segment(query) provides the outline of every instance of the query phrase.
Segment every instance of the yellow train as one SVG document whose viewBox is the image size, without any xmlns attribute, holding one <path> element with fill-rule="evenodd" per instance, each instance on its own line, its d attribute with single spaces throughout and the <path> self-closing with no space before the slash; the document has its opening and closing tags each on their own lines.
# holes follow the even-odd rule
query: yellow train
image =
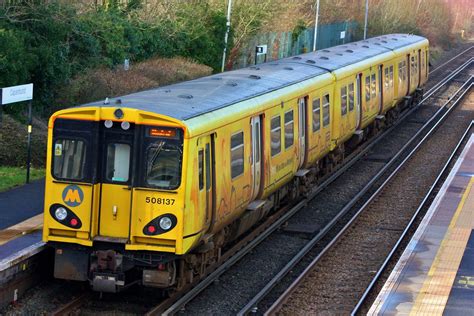
<svg viewBox="0 0 474 316">
<path fill-rule="evenodd" d="M 422 96 L 422 88 L 428 77 L 429 43 L 424 37 L 402 34 L 393 34 L 373 38 L 229 72 L 59 111 L 52 116 L 49 123 L 43 240 L 55 248 L 55 277 L 90 282 L 95 291 L 115 292 L 135 283 L 162 288 L 179 288 L 203 273 L 205 267 L 218 259 L 223 247 L 254 225 L 286 199 L 293 199 L 341 162 L 345 153 L 365 138 L 393 121 L 401 109 Z"/>
</svg>

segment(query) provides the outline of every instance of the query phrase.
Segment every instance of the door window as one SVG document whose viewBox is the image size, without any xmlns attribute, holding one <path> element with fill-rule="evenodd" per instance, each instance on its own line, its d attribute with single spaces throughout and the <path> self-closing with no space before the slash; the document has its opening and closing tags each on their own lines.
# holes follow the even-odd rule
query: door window
<svg viewBox="0 0 474 316">
<path fill-rule="evenodd" d="M 106 177 L 108 181 L 115 182 L 128 182 L 129 178 L 130 166 L 130 156 L 131 148 L 129 144 L 117 143 L 112 143 L 107 146 Z"/>
<path fill-rule="evenodd" d="M 320 99 L 318 98 L 313 100 L 313 125 L 312 123 L 313 129 L 312 127 L 313 132 L 315 132 L 319 131 L 320 127 L 320 120 L 321 122 L 320 113 Z"/>
<path fill-rule="evenodd" d="M 293 114 L 293 110 L 289 110 L 291 111 L 286 112 L 284 117 L 285 121 L 285 139 L 284 137 L 285 145 L 285 149 L 287 149 L 293 145 L 294 139 L 294 125 Z"/>
<path fill-rule="evenodd" d="M 271 119 L 271 155 L 274 156 L 280 153 L 281 149 L 281 128 L 280 115 L 276 116 Z"/>
</svg>

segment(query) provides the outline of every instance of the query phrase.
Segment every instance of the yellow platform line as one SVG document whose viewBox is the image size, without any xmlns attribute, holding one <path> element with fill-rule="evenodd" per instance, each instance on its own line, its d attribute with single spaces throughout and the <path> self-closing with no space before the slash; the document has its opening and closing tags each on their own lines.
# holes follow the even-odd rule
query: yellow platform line
<svg viewBox="0 0 474 316">
<path fill-rule="evenodd" d="M 474 182 L 474 177 L 472 177 L 463 195 L 456 211 L 451 221 L 447 231 L 421 289 L 417 296 L 410 315 L 442 315 L 445 308 L 460 264 L 469 238 L 474 225 L 474 190 L 472 190 Z"/>
<path fill-rule="evenodd" d="M 22 236 L 29 233 L 42 229 L 43 223 L 43 214 L 39 214 L 37 215 L 17 224 L 0 231 L 0 246 L 14 239 Z"/>
</svg>

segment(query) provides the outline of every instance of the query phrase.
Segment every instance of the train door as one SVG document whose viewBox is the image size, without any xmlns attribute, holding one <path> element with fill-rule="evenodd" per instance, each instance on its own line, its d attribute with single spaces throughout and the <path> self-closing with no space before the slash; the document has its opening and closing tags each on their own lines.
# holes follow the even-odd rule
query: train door
<svg viewBox="0 0 474 316">
<path fill-rule="evenodd" d="M 252 166 L 251 164 L 251 169 L 253 181 L 252 196 L 252 200 L 258 197 L 260 193 L 261 189 L 262 167 L 263 165 L 261 160 L 262 154 L 262 127 L 261 125 L 263 121 L 262 116 L 251 117 L 251 139 L 252 143 L 251 148 L 252 151 L 251 156 Z"/>
<path fill-rule="evenodd" d="M 105 126 L 101 132 L 101 141 L 103 145 L 101 155 L 102 164 L 101 173 L 102 182 L 100 196 L 99 233 L 100 237 L 108 237 L 124 239 L 125 242 L 129 237 L 132 195 L 132 186 L 133 146 L 135 125 L 131 125 L 127 130 L 122 129 L 119 124 L 106 121 Z"/>
<path fill-rule="evenodd" d="M 356 129 L 360 129 L 360 126 L 362 118 L 362 73 L 359 73 L 356 77 L 357 82 L 357 86 L 356 91 L 357 89 L 356 108 Z"/>
<path fill-rule="evenodd" d="M 199 138 L 198 145 L 198 163 L 199 203 L 199 209 L 205 213 L 205 219 L 206 225 L 210 230 L 215 219 L 215 213 L 214 209 L 215 203 L 214 199 L 215 189 L 215 176 L 214 135 L 208 135 L 203 137 Z"/>
<path fill-rule="evenodd" d="M 383 64 L 378 66 L 378 74 L 379 90 L 378 94 L 379 104 L 379 114 L 382 114 L 383 110 L 384 101 L 383 100 L 384 96 L 383 85 Z"/>
<path fill-rule="evenodd" d="M 417 64 L 418 68 L 418 82 L 417 87 L 419 87 L 421 82 L 422 72 L 421 54 L 421 49 L 419 49 L 418 52 L 418 60 Z"/>
<path fill-rule="evenodd" d="M 410 54 L 407 54 L 407 58 L 406 60 L 407 66 L 406 70 L 407 74 L 407 90 L 406 95 L 408 95 L 410 94 L 411 76 L 411 72 L 412 70 L 410 60 Z"/>
<path fill-rule="evenodd" d="M 299 167 L 300 169 L 303 165 L 305 160 L 306 148 L 306 113 L 308 96 L 304 97 L 303 97 L 298 100 L 298 108 L 299 116 L 298 123 L 299 121 L 298 132 L 299 142 L 298 142 L 300 150 L 299 153 Z"/>
</svg>

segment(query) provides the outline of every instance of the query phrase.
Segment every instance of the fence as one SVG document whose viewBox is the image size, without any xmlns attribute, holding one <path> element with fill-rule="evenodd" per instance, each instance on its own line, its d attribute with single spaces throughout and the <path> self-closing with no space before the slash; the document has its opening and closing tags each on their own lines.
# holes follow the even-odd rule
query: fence
<svg viewBox="0 0 474 316">
<path fill-rule="evenodd" d="M 248 45 L 241 50 L 242 53 L 233 66 L 234 70 L 255 64 L 255 47 L 258 45 L 267 45 L 267 55 L 258 56 L 257 61 L 259 63 L 263 62 L 266 57 L 266 61 L 270 61 L 304 53 L 312 50 L 314 37 L 314 28 L 308 28 L 299 35 L 296 41 L 293 41 L 293 32 L 282 32 L 278 33 L 274 32 L 259 35 L 250 40 Z M 356 40 L 355 35 L 357 27 L 357 22 L 353 21 L 344 22 L 321 25 L 318 28 L 317 44 L 316 46 L 317 50 L 333 46 L 350 42 Z"/>
</svg>

